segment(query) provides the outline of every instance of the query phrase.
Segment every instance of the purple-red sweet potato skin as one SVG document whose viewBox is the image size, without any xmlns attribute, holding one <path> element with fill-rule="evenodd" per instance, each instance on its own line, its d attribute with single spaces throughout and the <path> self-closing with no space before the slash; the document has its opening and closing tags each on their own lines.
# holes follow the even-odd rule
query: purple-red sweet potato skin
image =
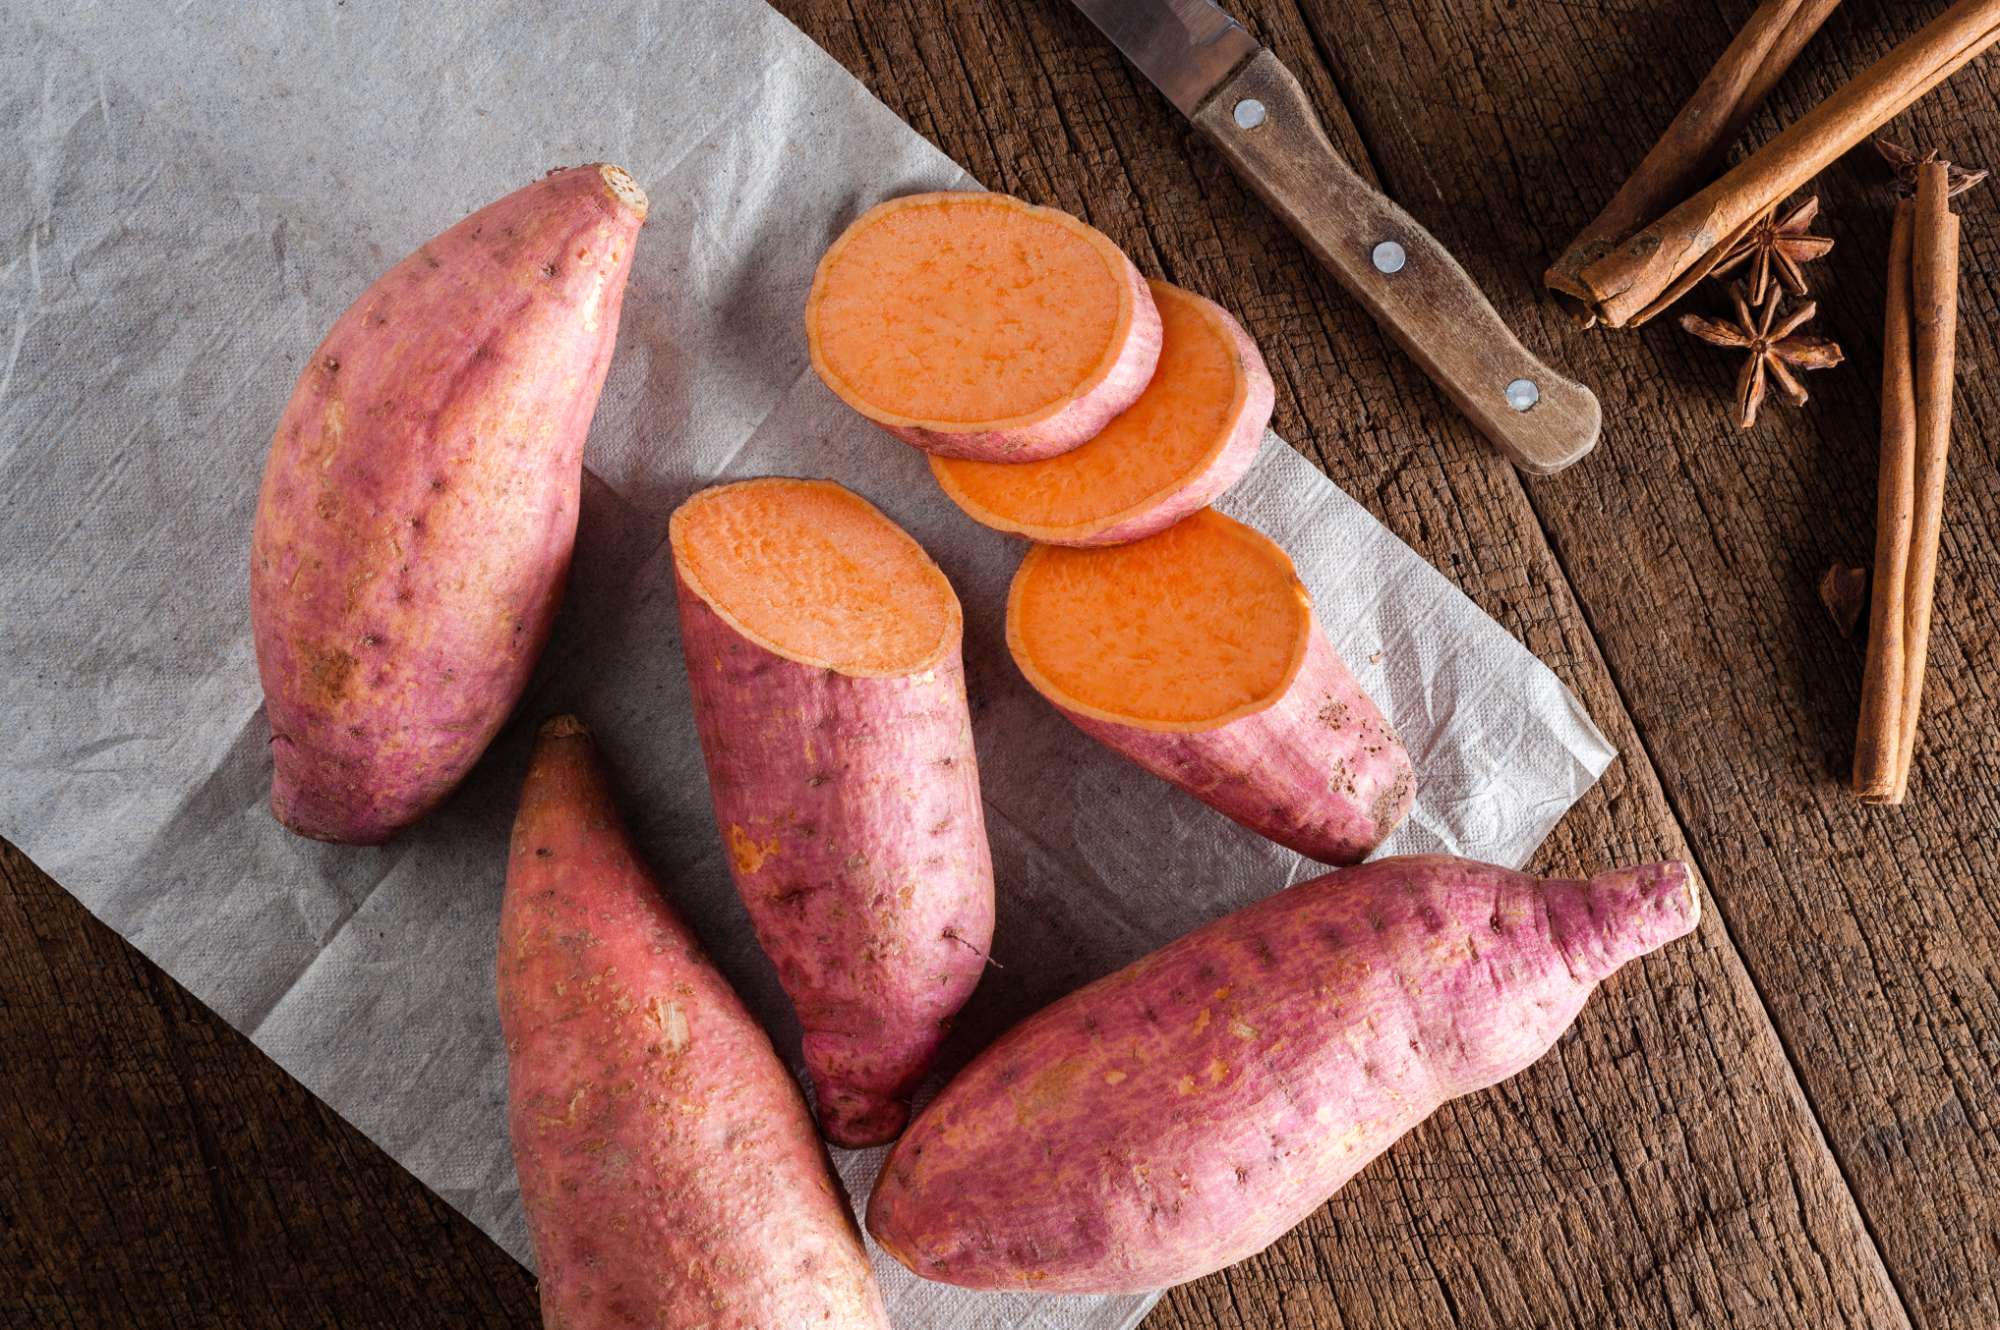
<svg viewBox="0 0 2000 1330">
<path fill-rule="evenodd" d="M 538 1264 L 543 1320 L 549 1330 L 654 1330 L 661 1325 L 760 1330 L 775 1326 L 886 1330 L 888 1322 L 855 1226 L 800 1093 L 768 1041 L 640 863 L 614 808 L 607 776 L 586 730 L 565 718 L 544 727 L 512 837 L 499 943 L 499 1002 L 508 1053 L 510 1131 Z"/>
<path fill-rule="evenodd" d="M 959 650 L 955 644 L 932 670 L 906 677 L 854 677 L 788 660 L 741 636 L 682 576 L 677 579 L 683 646 L 716 818 L 733 877 L 759 938 L 799 1016 L 822 1129 L 837 1144 L 857 1148 L 892 1140 L 908 1119 L 908 1099 L 983 971 L 994 925 L 993 880 Z"/>
<path fill-rule="evenodd" d="M 1336 865 L 1355 864 L 1370 854 L 1409 813 L 1415 790 L 1411 760 L 1401 740 L 1351 674 L 1316 621 L 1311 625 L 1306 657 L 1289 689 L 1270 707 L 1211 730 L 1163 733 L 1063 710 L 1079 728 L 1146 769 L 1183 788 L 1251 830 L 1310 858 Z"/>
<path fill-rule="evenodd" d="M 424 815 L 461 780 L 513 707 L 541 650 L 560 600 L 574 543 L 584 441 L 611 355 L 642 210 L 610 188 L 604 170 L 592 165 L 557 172 L 486 207 L 425 244 L 377 281 L 338 319 L 310 360 L 281 418 L 266 466 L 251 544 L 251 616 L 273 742 L 273 812 L 288 827 L 308 837 L 358 844 L 380 843 Z"/>
<path fill-rule="evenodd" d="M 1441 855 L 1381 860 L 1300 884 L 1206 927 L 1038 1012 L 987 1049 L 910 1125 L 886 1163 L 868 1206 L 868 1227 L 880 1244 L 920 1276 L 972 1288 L 1094 1293 L 1144 1291 L 1197 1277 L 1253 1255 L 1305 1217 L 1370 1160 L 1446 1100 L 1492 1084 L 1528 1066 L 1568 1027 L 1596 983 L 1625 962 L 1693 929 L 1700 913 L 1690 869 L 1675 862 L 1609 872 L 1587 882 L 1547 880 Z"/>
</svg>

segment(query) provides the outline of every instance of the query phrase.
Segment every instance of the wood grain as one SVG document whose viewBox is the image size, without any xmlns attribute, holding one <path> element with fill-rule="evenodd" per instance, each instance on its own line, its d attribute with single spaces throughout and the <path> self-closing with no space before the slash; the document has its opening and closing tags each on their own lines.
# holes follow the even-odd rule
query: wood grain
<svg viewBox="0 0 2000 1330">
<path fill-rule="evenodd" d="M 30 1328 L 323 1327 L 332 1330 L 369 1326 L 535 1325 L 534 1282 L 524 1269 L 34 867 L 15 848 L 0 841 L 0 1044 L 9 1071 L 0 1085 L 0 1326 Z"/>
<path fill-rule="evenodd" d="M 1733 435 L 1724 419 L 1730 366 L 1672 329 L 1579 335 L 1570 366 L 1599 389 L 1612 423 L 1592 464 L 1530 487 L 1531 501 L 1561 559 L 1743 957 L 1912 1318 L 1925 1327 L 2000 1325 L 2000 1228 L 1990 1180 L 2000 1175 L 1995 1113 L 2000 1021 L 2000 904 L 1989 887 L 2000 867 L 2000 707 L 1996 707 L 2000 504 L 1990 367 L 1995 364 L 1996 241 L 1991 199 L 1964 198 L 1959 446 L 1954 453 L 1926 712 L 1910 802 L 1900 810 L 1860 809 L 1843 789 L 1861 678 L 1858 645 L 1841 641 L 1812 592 L 1831 561 L 1861 562 L 1871 545 L 1879 338 L 1891 207 L 1885 171 L 1863 151 L 1841 162 L 1817 182 L 1837 251 L 1814 271 L 1822 331 L 1848 347 L 1853 368 L 1819 377 L 1803 414 L 1774 407 L 1753 433 Z M 1596 206 L 1591 181 L 1616 176 L 1595 154 L 1636 156 L 1682 92 L 1662 77 L 1661 53 L 1687 49 L 1688 21 L 1668 11 L 1626 13 L 1614 28 L 1554 26 L 1502 3 L 1431 9 L 1421 24 L 1381 5 L 1374 49 L 1338 66 L 1343 88 L 1385 131 L 1372 140 L 1393 189 L 1432 191 L 1461 251 L 1519 254 L 1552 247 Z M 1927 19 L 1933 6 L 1844 5 L 1774 96 L 1758 132 L 1795 116 Z M 1889 132 L 1978 164 L 2000 149 L 1993 63 L 1975 65 Z M 1558 102 L 1519 99 L 1553 70 L 1584 85 Z M 1703 53 L 1688 51 L 1683 76 L 1698 78 Z"/>
<path fill-rule="evenodd" d="M 1058 0 L 974 7 L 922 0 L 782 0 L 779 6 L 913 125 L 990 185 L 1078 212 L 1125 245 L 1143 269 L 1221 299 L 1259 339 L 1278 385 L 1277 427 L 1559 672 L 1624 754 L 1537 857 L 1548 872 L 1670 854 L 1699 864 L 1715 905 L 1697 936 L 1612 979 L 1554 1054 L 1511 1083 L 1446 1108 L 1263 1257 L 1169 1294 L 1149 1330 L 1471 1326 L 1990 1326 L 2000 1323 L 2000 1228 L 1992 1205 L 2000 1018 L 2000 672 L 2000 491 L 1993 429 L 2000 236 L 1977 191 L 1961 200 L 1964 243 L 1959 399 L 1924 726 L 1909 804 L 1865 810 L 1841 790 L 1858 702 L 1861 652 L 1827 621 L 1812 588 L 1830 561 L 1863 562 L 1872 540 L 1876 372 L 1889 209 L 1875 164 L 1842 161 L 1820 183 L 1837 251 L 1815 270 L 1823 330 L 1847 347 L 1850 368 L 1816 377 L 1803 414 L 1773 407 L 1749 436 L 1729 429 L 1729 364 L 1671 329 L 1577 333 L 1539 291 L 1539 274 L 1670 120 L 1749 8 L 1708 0 L 1545 6 L 1502 0 L 1272 0 L 1233 8 L 1302 81 L 1339 149 L 1457 255 L 1516 331 L 1604 399 L 1605 444 L 1562 477 L 1525 481 L 1492 451 L 1169 106 Z M 7 857 L 0 911 L 0 1048 L 11 1055 L 0 1199 L 12 1274 L 39 1325 L 533 1324 L 524 1274 L 20 860 Z M 1751 127 L 1755 138 L 1814 103 L 1933 11 L 1856 1 L 1837 11 Z M 2000 156 L 1992 72 L 1976 64 L 1896 130 L 1974 164 Z"/>
</svg>

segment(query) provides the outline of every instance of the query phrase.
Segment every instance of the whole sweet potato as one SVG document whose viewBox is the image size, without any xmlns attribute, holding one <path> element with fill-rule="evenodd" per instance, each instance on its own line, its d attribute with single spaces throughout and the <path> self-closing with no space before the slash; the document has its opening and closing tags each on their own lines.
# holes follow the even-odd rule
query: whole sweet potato
<svg viewBox="0 0 2000 1330">
<path fill-rule="evenodd" d="M 575 537 L 584 440 L 608 366 L 646 197 L 620 168 L 597 165 L 558 171 L 474 214 L 425 244 L 377 281 L 338 319 L 310 360 L 279 423 L 265 470 L 251 545 L 251 614 L 274 751 L 273 812 L 302 836 L 358 844 L 380 843 L 424 815 L 460 781 L 512 709 L 539 655 L 561 597 Z"/>
<path fill-rule="evenodd" d="M 1594 986 L 1624 963 L 1694 929 L 1700 913 L 1691 869 L 1675 862 L 1608 872 L 1587 881 L 1547 880 L 1443 855 L 1386 859 L 1305 882 L 1218 921 L 1043 1009 L 989 1047 L 912 1123 L 886 1162 L 868 1206 L 868 1228 L 884 1248 L 922 1277 L 976 1288 L 1101 1293 L 1145 1290 L 1192 1279 L 1253 1255 L 1307 1216 L 1356 1172 L 1446 1100 L 1491 1085 L 1534 1062 L 1571 1023 Z"/>
<path fill-rule="evenodd" d="M 887 1320 L 860 1238 L 798 1088 L 770 1045 L 639 860 L 613 805 L 608 779 L 587 729 L 564 716 L 542 729 L 513 832 L 499 940 L 499 1004 L 508 1055 L 510 1133 L 539 1268 L 543 1321 L 550 1330 L 699 1327 L 709 1330 L 770 1330 L 774 1327 L 886 1330 Z"/>
<path fill-rule="evenodd" d="M 832 482 L 769 478 L 715 487 L 691 497 L 670 519 L 684 651 L 718 827 L 739 893 L 804 1027 L 803 1049 L 827 1137 L 847 1147 L 891 1140 L 907 1120 L 908 1098 L 983 971 L 994 922 L 993 881 L 960 657 L 961 611 L 950 583 L 916 542 L 866 501 Z"/>
</svg>

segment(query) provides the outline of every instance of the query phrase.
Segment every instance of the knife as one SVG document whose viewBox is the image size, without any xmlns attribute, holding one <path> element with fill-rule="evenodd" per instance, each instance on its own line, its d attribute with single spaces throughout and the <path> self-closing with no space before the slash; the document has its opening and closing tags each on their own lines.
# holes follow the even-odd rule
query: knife
<svg viewBox="0 0 2000 1330">
<path fill-rule="evenodd" d="M 1077 7 L 1178 107 L 1327 268 L 1491 441 L 1524 471 L 1550 475 L 1592 450 L 1602 424 L 1599 403 L 1588 389 L 1553 372 L 1520 343 L 1458 261 L 1408 214 L 1359 176 L 1334 148 L 1297 79 L 1228 14 L 1206 0 L 1073 0 Z"/>
</svg>

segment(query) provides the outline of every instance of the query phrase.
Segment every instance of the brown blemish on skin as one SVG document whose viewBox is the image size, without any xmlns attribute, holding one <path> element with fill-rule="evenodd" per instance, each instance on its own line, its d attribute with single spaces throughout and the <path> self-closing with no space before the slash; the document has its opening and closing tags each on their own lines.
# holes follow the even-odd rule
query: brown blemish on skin
<svg viewBox="0 0 2000 1330">
<path fill-rule="evenodd" d="M 340 700 L 347 693 L 357 661 L 356 657 L 343 650 L 325 651 L 308 646 L 303 648 L 307 677 L 316 700 L 329 702 Z"/>
<path fill-rule="evenodd" d="M 806 902 L 812 894 L 812 888 L 800 886 L 784 892 L 772 894 L 769 898 L 772 904 L 781 908 L 798 908 L 802 911 Z"/>
</svg>

